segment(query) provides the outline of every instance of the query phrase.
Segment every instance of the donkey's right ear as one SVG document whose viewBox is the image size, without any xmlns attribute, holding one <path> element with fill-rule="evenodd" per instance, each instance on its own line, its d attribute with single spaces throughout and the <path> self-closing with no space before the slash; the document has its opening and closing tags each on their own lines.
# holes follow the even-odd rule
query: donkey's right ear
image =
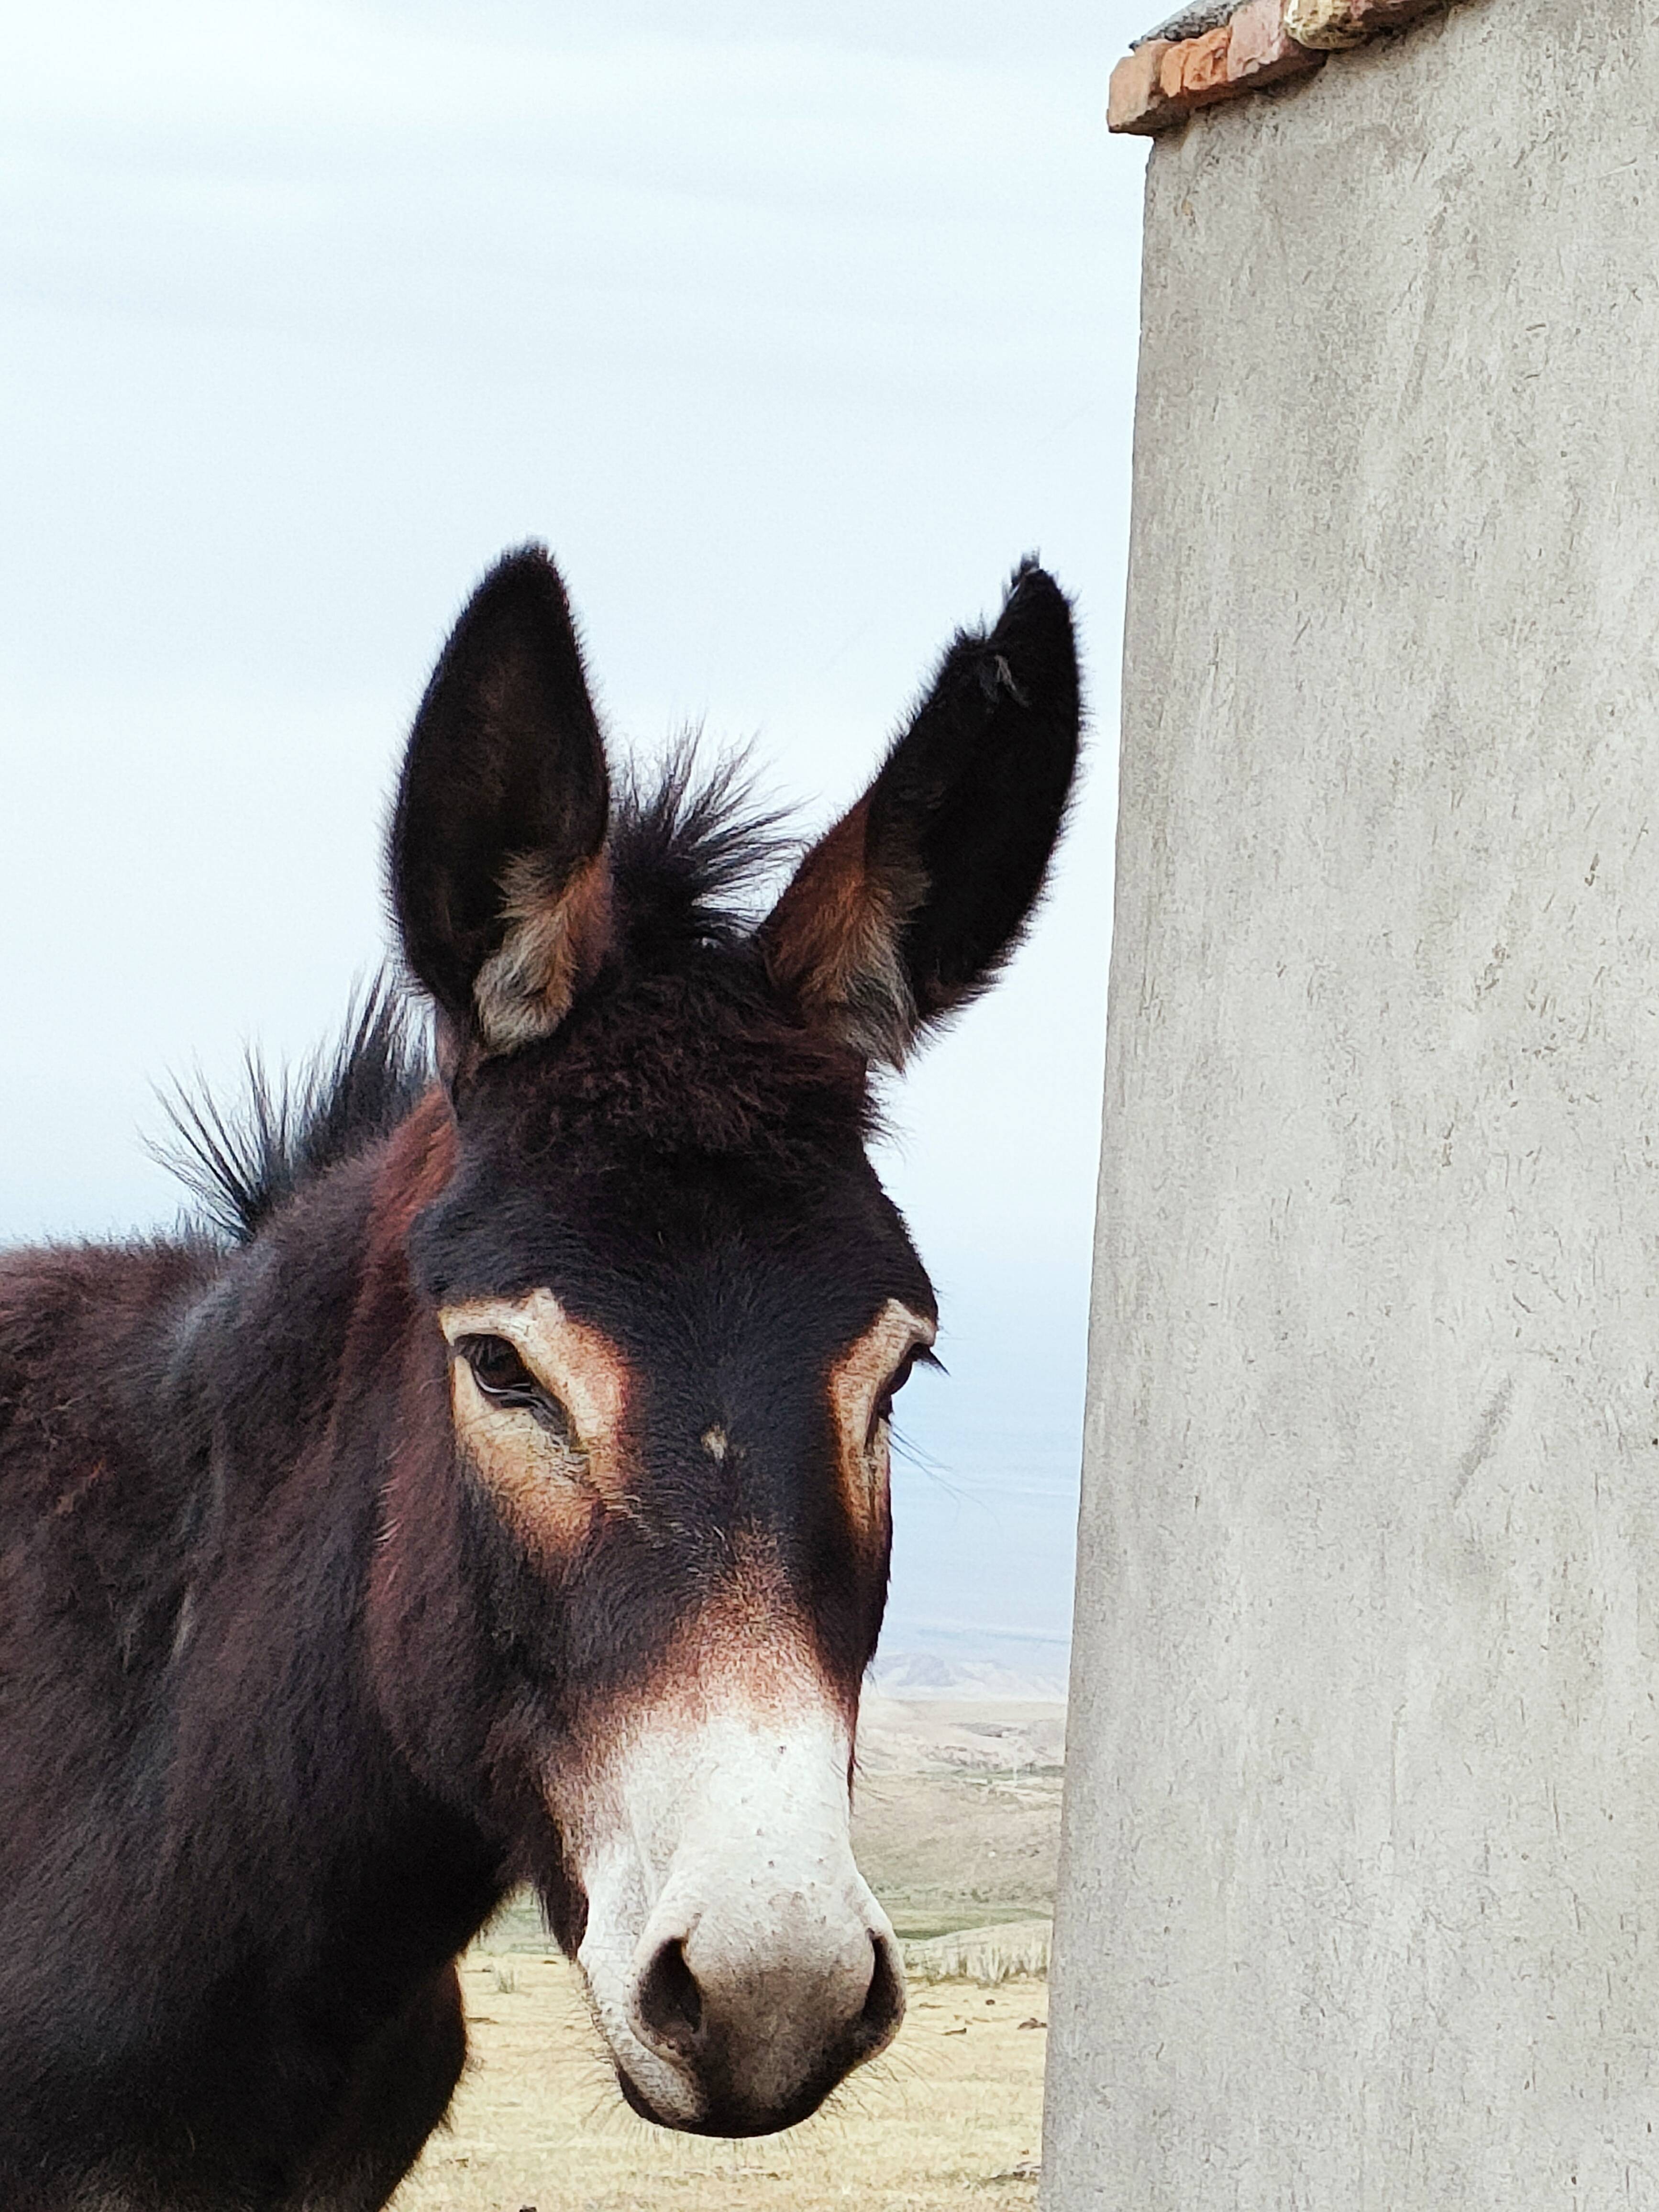
<svg viewBox="0 0 1659 2212">
<path fill-rule="evenodd" d="M 533 544 L 505 556 L 479 585 L 450 636 L 415 718 L 389 838 L 391 892 L 408 967 L 434 999 L 449 1034 L 447 1058 L 459 1066 L 510 1051 L 550 1034 L 604 959 L 611 935 L 610 878 L 605 850 L 610 793 L 605 752 L 562 583 L 545 550 Z"/>
</svg>

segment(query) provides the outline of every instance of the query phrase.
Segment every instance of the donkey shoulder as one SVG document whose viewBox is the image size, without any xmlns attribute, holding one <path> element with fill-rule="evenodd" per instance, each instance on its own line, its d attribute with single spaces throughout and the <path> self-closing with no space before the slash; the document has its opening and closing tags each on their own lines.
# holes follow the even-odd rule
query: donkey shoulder
<svg viewBox="0 0 1659 2212">
<path fill-rule="evenodd" d="M 74 1486 L 95 1487 L 112 1456 L 156 1441 L 155 1419 L 171 1349 L 173 1321 L 212 1283 L 224 1256 L 204 1242 L 158 1242 L 48 1246 L 0 1254 L 0 1526 L 16 1515 L 71 1510 Z"/>
<path fill-rule="evenodd" d="M 0 1257 L 0 1692 L 56 1676 L 90 1712 L 112 1692 L 123 1705 L 145 1669 L 177 1566 L 194 1480 L 189 1441 L 167 1416 L 166 1381 L 176 1316 L 210 1282 L 218 1258 L 208 1248 L 183 1243 L 39 1248 Z M 12 1719 L 40 1710 L 23 1695 Z M 9 1757 L 22 1756 L 7 1728 Z M 12 1701 L 0 1695 L 0 1723 Z M 62 1711 L 62 1689 L 47 1708 Z"/>
</svg>

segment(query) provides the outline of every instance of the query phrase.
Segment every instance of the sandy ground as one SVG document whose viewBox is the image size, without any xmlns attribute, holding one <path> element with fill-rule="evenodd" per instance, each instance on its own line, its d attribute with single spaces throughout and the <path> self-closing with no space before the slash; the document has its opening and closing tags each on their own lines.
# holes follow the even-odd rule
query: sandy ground
<svg viewBox="0 0 1659 2212">
<path fill-rule="evenodd" d="M 1048 1991 L 1042 1980 L 1011 1980 L 989 1989 L 963 1980 L 913 1986 L 905 2025 L 890 2051 L 847 2083 L 826 2110 L 790 2134 L 741 2143 L 702 2141 L 651 2128 L 622 2107 L 570 1967 L 520 1954 L 489 1958 L 471 1954 L 464 1970 L 475 2060 L 455 2103 L 450 2130 L 437 2136 L 395 2202 L 394 2212 L 938 2212 L 938 2208 L 1035 2204 Z"/>
<path fill-rule="evenodd" d="M 1035 2205 L 1048 2001 L 1044 1980 L 1006 1969 L 1044 1958 L 1058 1833 L 1064 1711 L 1055 1706 L 868 1699 L 861 1729 L 854 1836 L 860 1865 L 908 1945 L 913 1967 L 907 2020 L 891 2051 L 847 2082 L 823 2112 L 789 2134 L 738 2144 L 678 2136 L 640 2122 L 623 2105 L 572 1969 L 552 1953 L 528 1899 L 510 1907 L 463 1964 L 473 2057 L 446 2131 L 435 2136 L 395 2202 L 395 2212 L 940 2212 L 940 2208 Z M 932 1978 L 965 1965 L 985 1980 Z"/>
<path fill-rule="evenodd" d="M 902 1939 L 912 1940 L 1030 1919 L 1051 1912 L 1056 1870 L 1064 1750 L 1064 1709 L 1052 1705 L 912 1703 L 866 1696 L 860 1723 L 853 1836 L 858 1861 Z"/>
<path fill-rule="evenodd" d="M 982 1775 L 1043 1774 L 1057 1777 L 1064 1765 L 1065 1706 L 1053 1703 L 972 1702 L 937 1698 L 922 1700 L 897 1699 L 866 1691 L 861 1703 L 857 1764 L 860 1775 L 944 1771 Z"/>
</svg>

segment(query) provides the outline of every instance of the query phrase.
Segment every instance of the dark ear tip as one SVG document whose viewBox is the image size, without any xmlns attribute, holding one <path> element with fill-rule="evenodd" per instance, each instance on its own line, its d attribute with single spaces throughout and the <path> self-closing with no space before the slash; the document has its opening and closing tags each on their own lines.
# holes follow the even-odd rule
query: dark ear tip
<svg viewBox="0 0 1659 2212">
<path fill-rule="evenodd" d="M 556 609 L 562 616 L 568 611 L 561 574 L 544 544 L 532 540 L 502 554 L 483 576 L 470 599 L 463 621 L 477 622 L 524 611 L 537 611 L 545 608 Z"/>
<path fill-rule="evenodd" d="M 1028 556 L 1012 579 L 999 619 L 986 644 L 995 653 L 1007 659 L 1018 682 L 1036 681 L 1040 692 L 1049 692 L 1056 684 L 1076 691 L 1077 660 L 1070 601 L 1050 574 Z"/>
<path fill-rule="evenodd" d="M 1071 603 L 1053 576 L 1040 565 L 1034 556 L 1027 556 L 1018 565 L 1010 580 L 996 628 L 999 634 L 1010 621 L 1048 620 L 1062 623 L 1068 633 L 1071 626 Z"/>
</svg>

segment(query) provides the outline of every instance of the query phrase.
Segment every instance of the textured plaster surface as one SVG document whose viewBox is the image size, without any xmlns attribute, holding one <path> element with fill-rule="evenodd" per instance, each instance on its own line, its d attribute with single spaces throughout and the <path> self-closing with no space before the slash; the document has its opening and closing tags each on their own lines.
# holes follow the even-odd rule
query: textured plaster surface
<svg viewBox="0 0 1659 2212">
<path fill-rule="evenodd" d="M 1659 7 L 1646 0 L 1475 0 L 1273 95 L 1222 106 L 1151 154 L 1103 1174 L 1043 2185 L 1048 2212 L 1518 2212 L 1659 2206 Z"/>
</svg>

